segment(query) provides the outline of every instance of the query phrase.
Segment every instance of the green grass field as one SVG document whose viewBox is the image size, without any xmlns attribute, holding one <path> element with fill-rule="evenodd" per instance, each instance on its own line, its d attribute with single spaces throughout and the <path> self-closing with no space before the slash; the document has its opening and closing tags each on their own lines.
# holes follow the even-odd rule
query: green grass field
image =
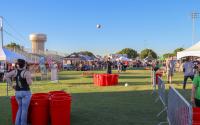
<svg viewBox="0 0 200 125">
<path fill-rule="evenodd" d="M 164 113 L 161 117 L 157 118 L 156 115 L 162 108 L 161 102 L 155 103 L 156 95 L 151 95 L 152 89 L 151 84 L 150 71 L 144 70 L 130 70 L 120 74 L 119 85 L 115 86 L 104 87 L 94 86 L 92 77 L 82 77 L 82 72 L 74 71 L 66 71 L 59 73 L 59 83 L 55 84 L 48 81 L 35 81 L 31 87 L 32 93 L 41 92 L 48 92 L 54 90 L 63 90 L 72 94 L 72 99 L 71 125 L 154 125 L 166 120 L 166 116 Z M 11 117 L 10 102 L 9 97 L 6 97 L 6 84 L 0 84 L 0 125 L 11 125 Z M 182 90 L 182 85 L 183 73 L 176 73 L 174 77 L 174 86 L 189 100 L 190 94 L 191 84 L 188 84 L 186 94 Z M 14 95 L 14 91 L 10 91 L 9 96 Z M 129 86 L 127 88 L 123 85 L 128 82 Z M 98 71 L 97 73 L 102 73 L 104 72 Z M 165 75 L 163 78 L 166 81 Z M 168 85 L 167 83 L 167 88 L 169 88 Z"/>
</svg>

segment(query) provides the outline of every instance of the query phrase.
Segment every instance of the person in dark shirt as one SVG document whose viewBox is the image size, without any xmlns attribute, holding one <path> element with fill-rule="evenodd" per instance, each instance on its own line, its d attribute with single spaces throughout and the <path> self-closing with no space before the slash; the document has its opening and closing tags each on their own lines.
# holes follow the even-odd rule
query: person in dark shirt
<svg viewBox="0 0 200 125">
<path fill-rule="evenodd" d="M 15 97 L 19 106 L 18 111 L 16 117 L 15 125 L 27 125 L 27 120 L 28 110 L 31 98 L 31 93 L 29 85 L 33 84 L 32 83 L 31 74 L 26 68 L 26 64 L 25 60 L 21 59 L 18 59 L 17 62 L 17 69 L 10 72 L 5 75 L 5 78 L 8 83 L 13 86 L 13 87 L 15 90 Z M 12 80 L 10 79 L 15 78 L 16 82 L 16 84 L 12 85 Z"/>
<path fill-rule="evenodd" d="M 200 67 L 198 67 L 200 63 L 199 62 L 196 57 L 193 62 L 194 66 L 194 70 L 195 76 L 198 76 L 199 74 L 198 68 Z"/>
<path fill-rule="evenodd" d="M 159 61 L 156 61 L 156 63 L 154 67 L 153 68 L 153 69 L 156 73 L 160 68 Z"/>
<path fill-rule="evenodd" d="M 109 57 L 106 63 L 107 65 L 107 74 L 112 74 L 112 61 L 111 63 L 110 59 Z"/>
</svg>

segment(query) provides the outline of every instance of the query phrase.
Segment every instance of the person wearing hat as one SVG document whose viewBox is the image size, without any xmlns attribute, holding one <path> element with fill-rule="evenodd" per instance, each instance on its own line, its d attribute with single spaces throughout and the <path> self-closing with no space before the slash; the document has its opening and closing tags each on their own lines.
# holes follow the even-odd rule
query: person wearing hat
<svg viewBox="0 0 200 125">
<path fill-rule="evenodd" d="M 16 117 L 15 125 L 27 125 L 27 120 L 28 110 L 31 98 L 31 93 L 29 85 L 33 84 L 32 83 L 32 80 L 30 71 L 28 71 L 26 67 L 26 63 L 25 60 L 21 59 L 18 59 L 17 61 L 17 65 L 16 69 L 6 74 L 5 73 L 5 78 L 10 85 L 12 85 L 15 90 L 15 95 L 19 108 L 18 106 L 18 111 Z M 16 82 L 15 84 L 12 84 L 11 81 L 12 78 L 15 78 Z"/>
</svg>

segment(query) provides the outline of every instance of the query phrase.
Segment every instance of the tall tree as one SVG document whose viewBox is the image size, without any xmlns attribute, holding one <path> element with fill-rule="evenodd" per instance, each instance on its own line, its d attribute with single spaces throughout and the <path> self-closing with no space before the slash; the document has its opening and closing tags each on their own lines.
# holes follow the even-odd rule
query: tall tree
<svg viewBox="0 0 200 125">
<path fill-rule="evenodd" d="M 167 54 L 163 54 L 163 58 L 165 59 L 171 56 L 175 56 L 174 53 L 165 53 Z"/>
<path fill-rule="evenodd" d="M 86 55 L 92 57 L 94 57 L 94 54 L 92 52 L 88 51 L 82 51 L 77 53 L 80 53 L 78 54 Z"/>
<path fill-rule="evenodd" d="M 136 58 L 138 55 L 137 51 L 133 49 L 129 48 L 125 48 L 120 51 L 116 53 L 119 54 L 127 54 L 128 58 Z"/>
<path fill-rule="evenodd" d="M 143 59 L 150 56 L 154 58 L 155 60 L 157 57 L 156 51 L 155 53 L 152 49 L 145 49 L 141 51 L 140 56 L 142 59 Z"/>
<path fill-rule="evenodd" d="M 173 51 L 174 55 L 178 54 L 176 53 L 179 52 L 180 52 L 186 49 L 182 48 L 178 48 Z"/>
<path fill-rule="evenodd" d="M 11 42 L 11 43 L 6 45 L 7 48 L 11 49 L 15 49 L 22 50 L 24 48 L 18 44 L 14 43 L 16 42 Z"/>
</svg>

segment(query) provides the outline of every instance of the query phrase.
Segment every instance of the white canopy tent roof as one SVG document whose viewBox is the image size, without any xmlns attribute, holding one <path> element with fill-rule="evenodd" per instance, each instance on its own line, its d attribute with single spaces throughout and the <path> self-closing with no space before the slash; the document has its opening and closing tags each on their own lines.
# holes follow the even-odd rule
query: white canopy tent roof
<svg viewBox="0 0 200 125">
<path fill-rule="evenodd" d="M 26 57 L 24 56 L 11 51 L 5 48 L 0 48 L 0 61 L 6 61 L 12 63 L 13 63 L 18 59 L 23 59 L 27 61 L 28 61 Z"/>
<path fill-rule="evenodd" d="M 120 57 L 115 60 L 119 61 L 117 60 L 126 61 L 132 61 L 128 58 L 123 56 Z"/>
<path fill-rule="evenodd" d="M 147 56 L 147 57 L 143 59 L 146 61 L 151 61 L 155 59 L 151 56 Z"/>
<path fill-rule="evenodd" d="M 192 56 L 200 57 L 200 40 L 199 42 L 187 49 L 183 51 L 177 53 L 177 59 L 179 59 L 183 57 Z"/>
</svg>

